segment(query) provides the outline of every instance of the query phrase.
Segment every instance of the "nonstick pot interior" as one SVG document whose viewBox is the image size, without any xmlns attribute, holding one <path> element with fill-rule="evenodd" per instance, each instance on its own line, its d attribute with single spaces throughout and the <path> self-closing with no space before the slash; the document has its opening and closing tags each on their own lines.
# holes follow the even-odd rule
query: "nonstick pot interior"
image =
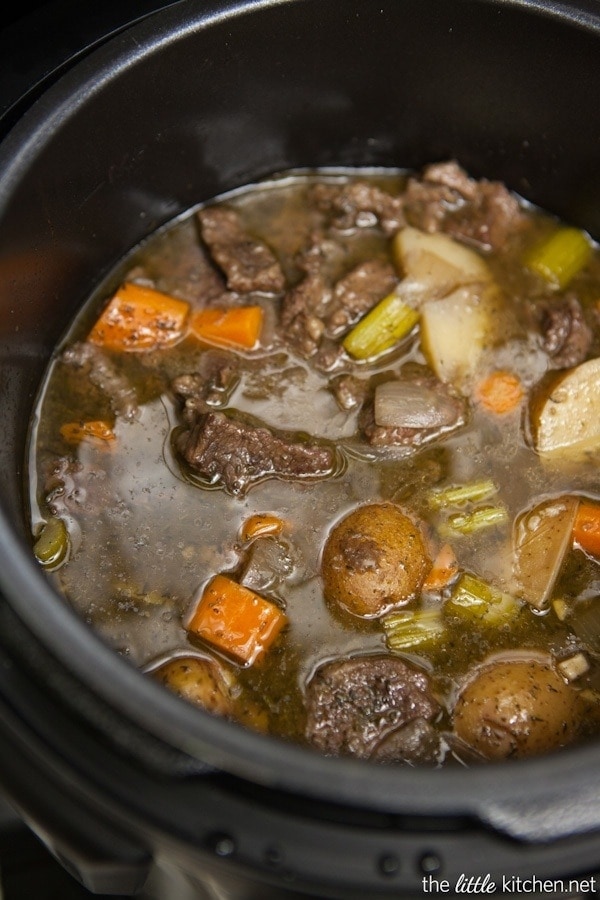
<svg viewBox="0 0 600 900">
<path fill-rule="evenodd" d="M 55 848 L 76 844 L 73 832 L 104 831 L 104 856 L 128 847 L 130 886 L 143 878 L 148 859 L 167 852 L 184 870 L 216 860 L 215 871 L 339 897 L 417 889 L 423 873 L 475 871 L 588 872 L 600 853 L 600 785 L 592 778 L 600 753 L 594 744 L 532 762 L 453 771 L 391 770 L 315 755 L 205 716 L 160 690 L 113 653 L 58 599 L 33 562 L 25 520 L 23 492 L 27 425 L 39 382 L 57 340 L 97 281 L 135 244 L 185 209 L 224 191 L 286 168 L 352 165 L 417 167 L 453 157 L 475 176 L 501 180 L 529 200 L 600 236 L 599 130 L 595 100 L 600 94 L 600 14 L 596 0 L 574 3 L 465 0 L 287 0 L 272 2 L 208 3 L 181 0 L 119 34 L 73 67 L 40 97 L 0 145 L 0 387 L 2 394 L 0 562 L 1 750 L 4 779 L 16 802 Z M 480 862 L 466 849 L 466 837 L 480 843 Z M 34 770 L 43 789 L 30 788 Z"/>
</svg>

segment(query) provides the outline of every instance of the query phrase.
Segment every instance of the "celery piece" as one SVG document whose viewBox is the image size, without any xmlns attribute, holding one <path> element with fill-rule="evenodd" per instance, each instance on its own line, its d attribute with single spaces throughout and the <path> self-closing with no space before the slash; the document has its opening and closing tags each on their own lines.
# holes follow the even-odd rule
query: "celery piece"
<svg viewBox="0 0 600 900">
<path fill-rule="evenodd" d="M 69 548 L 69 535 L 64 521 L 57 517 L 51 517 L 44 525 L 34 545 L 33 550 L 35 556 L 42 566 L 49 569 L 57 567 L 66 558 Z"/>
<path fill-rule="evenodd" d="M 566 226 L 559 228 L 537 246 L 530 250 L 524 261 L 527 268 L 534 273 L 556 288 L 563 289 L 572 279 L 587 264 L 592 252 L 592 245 L 585 233 L 574 227 Z"/>
<path fill-rule="evenodd" d="M 462 485 L 433 490 L 428 497 L 428 503 L 431 508 L 436 509 L 442 509 L 450 506 L 459 505 L 471 501 L 476 501 L 484 499 L 497 493 L 498 489 L 491 479 L 487 479 Z"/>
<path fill-rule="evenodd" d="M 352 356 L 357 359 L 365 359 L 376 356 L 391 348 L 395 344 L 408 335 L 419 320 L 419 314 L 395 293 L 391 293 L 383 299 L 359 321 L 357 325 L 348 333 L 343 342 L 344 349 Z"/>
<path fill-rule="evenodd" d="M 494 526 L 504 524 L 508 521 L 508 516 L 504 506 L 485 506 L 467 513 L 457 513 L 449 516 L 444 526 L 440 527 L 440 531 L 449 535 L 457 533 L 467 535 Z"/>
<path fill-rule="evenodd" d="M 407 650 L 440 639 L 445 632 L 445 625 L 443 621 L 441 609 L 434 609 L 402 611 L 388 614 L 382 620 L 388 648 L 394 650 Z"/>
<path fill-rule="evenodd" d="M 474 618 L 486 625 L 499 626 L 512 619 L 520 609 L 521 605 L 514 597 L 493 587 L 486 582 L 468 573 L 464 573 L 455 584 L 450 597 L 446 603 L 446 611 L 452 614 L 467 618 Z"/>
</svg>

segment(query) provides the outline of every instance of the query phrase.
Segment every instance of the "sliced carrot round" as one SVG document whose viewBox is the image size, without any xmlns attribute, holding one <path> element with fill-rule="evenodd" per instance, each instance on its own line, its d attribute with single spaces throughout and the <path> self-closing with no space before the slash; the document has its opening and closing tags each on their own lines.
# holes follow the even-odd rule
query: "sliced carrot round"
<svg viewBox="0 0 600 900">
<path fill-rule="evenodd" d="M 520 379 L 513 373 L 506 371 L 501 370 L 490 373 L 476 388 L 476 398 L 486 410 L 501 415 L 511 412 L 519 406 L 524 395 L 524 389 Z"/>
</svg>

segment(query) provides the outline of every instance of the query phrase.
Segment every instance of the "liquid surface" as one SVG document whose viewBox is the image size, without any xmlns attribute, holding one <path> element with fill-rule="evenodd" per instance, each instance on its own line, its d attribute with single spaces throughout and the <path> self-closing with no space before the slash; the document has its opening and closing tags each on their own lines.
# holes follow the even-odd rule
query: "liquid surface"
<svg viewBox="0 0 600 900">
<path fill-rule="evenodd" d="M 455 705 L 465 683 L 496 658 L 543 659 L 553 670 L 571 660 L 584 670 L 560 676 L 584 710 L 572 731 L 574 741 L 596 732 L 599 679 L 600 570 L 597 557 L 571 539 L 554 575 L 541 580 L 539 603 L 526 597 L 516 534 L 525 514 L 566 498 L 600 504 L 597 448 L 592 441 L 583 452 L 539 453 L 536 430 L 547 396 L 540 387 L 599 355 L 600 262 L 596 248 L 566 287 L 553 286 L 523 264 L 528 251 L 560 226 L 551 216 L 520 202 L 511 227 L 491 246 L 488 231 L 463 228 L 458 214 L 481 215 L 460 191 L 445 200 L 444 212 L 431 230 L 416 199 L 384 210 L 315 199 L 315 186 L 324 184 L 338 193 L 351 183 L 373 186 L 393 198 L 405 197 L 412 174 L 356 171 L 286 175 L 217 200 L 216 206 L 234 210 L 248 235 L 271 248 L 286 279 L 281 291 L 232 289 L 202 236 L 196 209 L 137 248 L 91 298 L 53 359 L 41 392 L 31 432 L 29 475 L 32 534 L 37 541 L 47 522 L 62 521 L 69 545 L 60 564 L 46 566 L 61 595 L 110 646 L 153 677 L 171 660 L 214 660 L 233 705 L 224 712 L 253 727 L 323 749 L 309 723 L 316 714 L 308 687 L 323 664 L 364 656 L 400 659 L 425 678 L 436 708 L 412 720 L 393 718 L 373 740 L 328 746 L 324 752 L 352 753 L 399 763 L 470 764 L 495 755 L 472 735 L 456 728 Z M 393 270 L 391 289 L 421 313 L 428 298 L 442 304 L 453 286 L 428 288 L 426 275 L 407 276 L 394 241 L 403 228 L 447 236 L 485 262 L 495 297 L 482 337 L 465 330 L 462 358 L 474 359 L 467 372 L 448 379 L 424 334 L 423 320 L 382 354 L 358 360 L 339 347 L 365 312 L 334 334 L 328 303 L 311 314 L 327 327 L 308 349 L 281 320 L 287 295 L 316 271 L 330 293 L 356 267 L 375 260 Z M 455 561 L 451 577 L 436 587 L 419 586 L 406 601 L 392 603 L 379 614 L 360 617 L 323 593 L 323 551 L 333 528 L 364 504 L 392 504 L 411 520 L 422 535 L 431 569 L 441 548 L 449 545 Z M 173 380 L 202 371 L 211 357 L 234 359 L 236 375 L 204 397 L 198 415 L 223 410 L 301 442 L 335 448 L 335 469 L 324 477 L 259 477 L 239 490 L 198 473 L 180 455 L 176 437 L 191 427 Z M 187 332 L 171 346 L 131 352 L 94 347 L 92 355 L 81 350 L 107 301 L 124 282 L 142 284 L 186 302 L 192 310 L 255 305 L 263 309 L 260 339 L 255 348 L 218 347 Z M 251 589 L 285 613 L 287 624 L 258 664 L 245 665 L 190 632 L 187 626 L 205 586 L 219 573 Z M 462 407 L 463 421 L 441 426 L 426 416 L 423 440 L 374 444 L 365 437 L 363 416 L 377 384 L 407 377 L 418 397 L 439 396 L 440 383 Z M 464 573 L 515 601 L 515 611 L 492 624 L 463 610 L 455 587 Z M 435 611 L 444 636 L 393 648 L 385 622 L 397 611 Z M 477 392 L 485 376 L 498 371 L 514 374 L 523 396 L 508 411 L 490 411 Z M 489 482 L 490 496 L 436 505 L 437 491 Z M 112 437 L 65 438 L 65 423 L 108 422 Z M 424 735 L 388 752 L 376 749 L 416 720 Z M 579 358 L 568 356 L 573 317 L 581 317 L 589 334 Z M 265 534 L 246 536 L 244 525 L 265 514 L 277 521 Z M 557 338 L 548 318 L 576 308 Z M 555 562 L 536 549 L 535 570 L 551 569 Z M 520 744 L 509 746 L 504 755 L 529 755 Z M 341 390 L 350 376 L 353 394 L 347 403 Z M 540 742 L 535 753 L 563 745 Z M 333 348 L 329 369 L 323 351 Z M 168 676 L 164 683 L 185 694 Z M 246 713 L 234 712 L 240 697 Z M 210 708 L 201 692 L 195 701 Z"/>
</svg>

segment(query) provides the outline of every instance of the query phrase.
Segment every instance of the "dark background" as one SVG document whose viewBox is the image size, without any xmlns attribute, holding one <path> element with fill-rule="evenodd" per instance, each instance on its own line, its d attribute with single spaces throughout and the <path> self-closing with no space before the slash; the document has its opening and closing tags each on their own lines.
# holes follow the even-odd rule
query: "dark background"
<svg viewBox="0 0 600 900">
<path fill-rule="evenodd" d="M 49 3 L 29 0 L 9 1 L 0 16 L 0 141 L 35 98 L 80 56 L 128 23 L 169 4 L 166 0 L 75 0 L 53 0 Z M 0 895 L 3 900 L 82 900 L 96 897 L 85 890 L 61 867 L 6 800 L 0 794 Z"/>
<path fill-rule="evenodd" d="M 14 6 L 9 5 L 8 9 L 4 9 L 1 17 L 0 18 L 2 28 L 4 28 L 13 22 L 36 10 L 45 4 L 41 2 L 21 2 Z"/>
<path fill-rule="evenodd" d="M 2 127 L 1 138 L 31 101 L 66 68 L 91 49 L 127 25 L 159 9 L 173 4 L 177 0 L 45 0 L 8 0 L 8 7 L 0 16 L 0 123 Z"/>
</svg>

